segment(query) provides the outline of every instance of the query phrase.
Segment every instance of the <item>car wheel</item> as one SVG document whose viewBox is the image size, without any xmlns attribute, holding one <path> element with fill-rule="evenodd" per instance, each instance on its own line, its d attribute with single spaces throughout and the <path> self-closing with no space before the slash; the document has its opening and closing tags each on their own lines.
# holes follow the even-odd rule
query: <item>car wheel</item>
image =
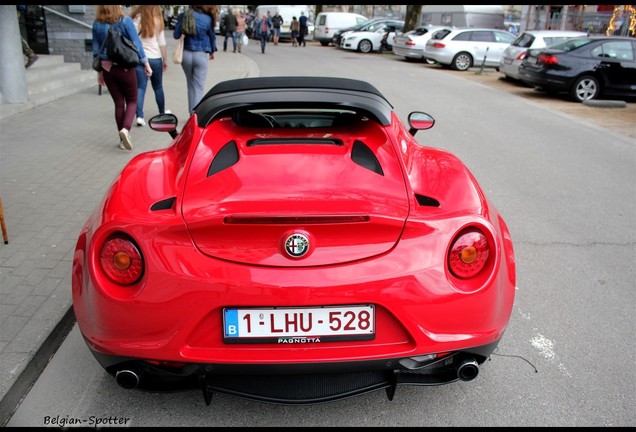
<svg viewBox="0 0 636 432">
<path fill-rule="evenodd" d="M 435 64 L 436 62 L 436 61 L 431 59 L 425 58 L 424 59 L 427 64 Z"/>
<path fill-rule="evenodd" d="M 371 41 L 365 39 L 365 40 L 360 41 L 359 45 L 358 46 L 358 51 L 362 52 L 363 53 L 368 53 L 372 51 L 373 47 Z"/>
<path fill-rule="evenodd" d="M 320 44 L 323 46 L 328 46 L 329 44 L 329 42 L 327 41 L 320 41 Z"/>
<path fill-rule="evenodd" d="M 460 71 L 465 71 L 469 69 L 473 64 L 473 60 L 471 55 L 465 52 L 461 52 L 454 57 L 451 65 L 453 69 Z"/>
<path fill-rule="evenodd" d="M 592 100 L 597 98 L 600 92 L 600 86 L 596 78 L 589 76 L 584 76 L 577 79 L 571 90 L 570 94 L 573 100 L 577 102 L 583 102 L 588 100 Z"/>
</svg>

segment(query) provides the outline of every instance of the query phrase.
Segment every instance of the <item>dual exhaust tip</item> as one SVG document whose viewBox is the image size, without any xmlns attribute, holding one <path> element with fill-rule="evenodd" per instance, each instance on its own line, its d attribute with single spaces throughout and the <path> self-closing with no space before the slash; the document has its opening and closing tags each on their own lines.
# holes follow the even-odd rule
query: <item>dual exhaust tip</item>
<svg viewBox="0 0 636 432">
<path fill-rule="evenodd" d="M 459 380 L 464 381 L 470 381 L 476 378 L 479 372 L 479 364 L 475 359 L 469 358 L 461 361 L 457 367 L 457 375 Z"/>
<path fill-rule="evenodd" d="M 137 387 L 140 380 L 139 376 L 136 372 L 132 370 L 125 369 L 117 372 L 115 377 L 117 384 L 123 388 L 128 389 L 132 389 Z"/>
<path fill-rule="evenodd" d="M 460 381 L 470 381 L 476 378 L 479 373 L 479 364 L 474 358 L 469 358 L 461 361 L 457 367 L 457 376 Z M 128 389 L 136 388 L 139 384 L 140 378 L 137 372 L 129 369 L 124 369 L 117 372 L 115 376 L 117 384 L 123 388 Z"/>
</svg>

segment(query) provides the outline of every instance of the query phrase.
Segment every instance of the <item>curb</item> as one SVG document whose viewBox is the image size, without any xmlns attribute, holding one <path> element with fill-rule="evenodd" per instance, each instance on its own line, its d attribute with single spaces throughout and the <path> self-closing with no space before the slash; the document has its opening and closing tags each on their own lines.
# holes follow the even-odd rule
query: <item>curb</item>
<svg viewBox="0 0 636 432">
<path fill-rule="evenodd" d="M 583 102 L 584 105 L 592 107 L 609 108 L 626 108 L 628 104 L 624 101 L 618 100 L 588 100 Z"/>
<path fill-rule="evenodd" d="M 56 352 L 75 324 L 75 315 L 72 307 L 70 307 L 57 324 L 37 351 L 32 357 L 20 375 L 13 384 L 5 396 L 0 402 L 0 426 L 4 427 L 18 408 L 21 401 L 27 394 L 33 385 L 47 366 L 50 359 Z"/>
</svg>

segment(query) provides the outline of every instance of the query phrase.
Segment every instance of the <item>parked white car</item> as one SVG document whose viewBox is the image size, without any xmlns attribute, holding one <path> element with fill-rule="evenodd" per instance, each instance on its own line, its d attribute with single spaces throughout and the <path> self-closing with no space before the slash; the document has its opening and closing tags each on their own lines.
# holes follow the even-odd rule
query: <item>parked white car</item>
<svg viewBox="0 0 636 432">
<path fill-rule="evenodd" d="M 424 50 L 427 42 L 435 31 L 442 29 L 450 29 L 450 27 L 438 26 L 429 25 L 417 28 L 405 33 L 399 33 L 394 37 L 392 50 L 394 54 L 404 58 L 407 61 L 426 61 L 429 63 L 434 63 L 434 61 L 424 58 Z"/>
<path fill-rule="evenodd" d="M 505 49 L 499 65 L 499 71 L 507 78 L 516 80 L 520 80 L 519 67 L 526 56 L 527 49 L 542 48 L 576 37 L 587 36 L 586 32 L 559 30 L 530 30 L 522 33 L 515 39 L 512 44 Z"/>
<path fill-rule="evenodd" d="M 461 71 L 465 71 L 474 66 L 492 67 L 498 69 L 503 52 L 517 37 L 513 34 L 504 30 L 484 28 L 462 28 L 460 29 L 444 29 L 436 31 L 426 43 L 426 47 L 424 51 L 424 57 L 431 59 L 443 66 Z"/>
<path fill-rule="evenodd" d="M 404 25 L 404 21 L 397 21 L 393 23 L 383 23 L 371 24 L 363 30 L 344 33 L 342 37 L 341 48 L 356 51 L 363 53 L 377 52 L 386 49 L 391 49 L 396 32 L 401 32 Z M 382 42 L 386 35 L 386 45 L 383 45 Z"/>
<path fill-rule="evenodd" d="M 332 41 L 334 35 L 337 31 L 370 21 L 364 16 L 356 13 L 342 12 L 322 12 L 317 15 L 315 25 L 315 32 L 314 39 L 318 41 L 323 46 L 328 46 Z"/>
</svg>

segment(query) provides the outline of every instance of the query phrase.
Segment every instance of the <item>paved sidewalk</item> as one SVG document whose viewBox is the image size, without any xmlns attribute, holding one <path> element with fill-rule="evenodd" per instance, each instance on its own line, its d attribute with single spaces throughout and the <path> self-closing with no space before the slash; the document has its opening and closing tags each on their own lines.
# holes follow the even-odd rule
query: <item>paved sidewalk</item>
<svg viewBox="0 0 636 432">
<path fill-rule="evenodd" d="M 0 120 L 0 191 L 9 243 L 0 243 L 0 427 L 5 425 L 22 399 L 74 324 L 71 296 L 71 270 L 75 244 L 83 224 L 118 172 L 134 155 L 168 145 L 171 137 L 143 127 L 134 126 L 131 132 L 133 151 L 125 151 L 118 148 L 119 140 L 114 120 L 114 105 L 105 88 L 99 96 L 97 81 L 93 88 Z M 222 80 L 258 76 L 259 72 L 255 62 L 246 55 L 219 51 L 209 65 L 206 90 Z M 185 77 L 181 67 L 170 63 L 164 77 L 164 89 L 167 108 L 177 115 L 182 126 L 187 118 L 187 98 Z M 158 113 L 152 88 L 149 82 L 144 107 L 146 120 Z M 167 32 L 168 52 L 172 53 L 174 41 Z"/>
</svg>

